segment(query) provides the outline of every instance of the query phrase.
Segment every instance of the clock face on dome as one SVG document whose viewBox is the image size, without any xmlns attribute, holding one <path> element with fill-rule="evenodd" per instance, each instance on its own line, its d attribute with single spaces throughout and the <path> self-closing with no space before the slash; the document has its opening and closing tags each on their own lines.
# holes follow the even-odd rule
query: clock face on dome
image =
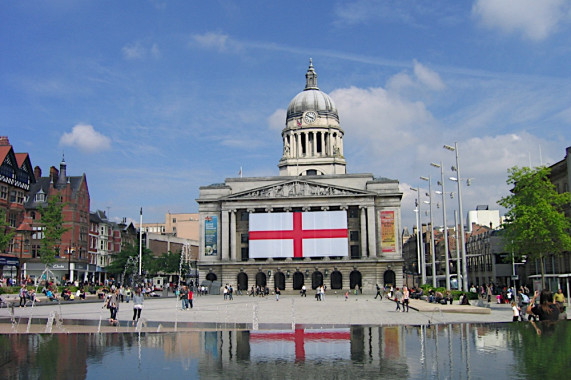
<svg viewBox="0 0 571 380">
<path fill-rule="evenodd" d="M 304 121 L 309 124 L 314 123 L 317 118 L 317 116 L 315 112 L 311 111 L 307 112 L 306 112 L 304 116 Z"/>
</svg>

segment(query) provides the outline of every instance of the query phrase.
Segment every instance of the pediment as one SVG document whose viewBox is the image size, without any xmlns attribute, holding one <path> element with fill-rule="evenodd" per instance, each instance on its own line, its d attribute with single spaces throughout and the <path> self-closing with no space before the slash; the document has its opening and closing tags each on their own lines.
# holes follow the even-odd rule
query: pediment
<svg viewBox="0 0 571 380">
<path fill-rule="evenodd" d="M 362 190 L 333 185 L 301 180 L 294 180 L 248 190 L 243 192 L 231 195 L 225 198 L 234 200 L 243 199 L 264 199 L 308 197 L 340 196 L 338 197 L 349 196 L 375 195 L 372 193 Z"/>
</svg>

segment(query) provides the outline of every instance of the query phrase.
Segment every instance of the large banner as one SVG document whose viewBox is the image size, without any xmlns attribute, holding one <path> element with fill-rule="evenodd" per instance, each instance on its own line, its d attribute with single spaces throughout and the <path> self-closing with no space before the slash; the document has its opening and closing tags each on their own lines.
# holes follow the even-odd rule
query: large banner
<svg viewBox="0 0 571 380">
<path fill-rule="evenodd" d="M 382 252 L 392 253 L 396 252 L 395 230 L 394 211 L 381 211 L 381 230 L 382 248 Z"/>
<path fill-rule="evenodd" d="M 249 258 L 288 257 L 317 257 L 348 256 L 348 235 L 346 211 L 324 211 L 318 212 L 262 213 L 249 214 Z"/>
<path fill-rule="evenodd" d="M 217 256 L 217 235 L 218 237 L 217 228 L 217 216 L 205 216 L 204 226 L 205 246 L 204 252 L 206 256 Z"/>
</svg>

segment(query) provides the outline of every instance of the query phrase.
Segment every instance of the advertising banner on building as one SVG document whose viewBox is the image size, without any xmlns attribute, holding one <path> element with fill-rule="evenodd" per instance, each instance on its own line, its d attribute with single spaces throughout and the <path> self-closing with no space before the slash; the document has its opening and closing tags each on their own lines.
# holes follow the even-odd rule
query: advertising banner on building
<svg viewBox="0 0 571 380">
<path fill-rule="evenodd" d="M 249 215 L 249 258 L 284 257 L 317 257 L 348 256 L 348 235 L 346 211 L 323 211 L 320 212 L 257 213 Z"/>
<path fill-rule="evenodd" d="M 217 256 L 217 240 L 218 236 L 217 227 L 217 216 L 206 216 L 204 223 L 204 230 L 205 244 L 204 251 L 206 256 Z"/>
<path fill-rule="evenodd" d="M 394 211 L 381 211 L 380 215 L 381 221 L 381 240 L 382 252 L 387 253 L 392 253 L 396 252 L 395 228 Z"/>
</svg>

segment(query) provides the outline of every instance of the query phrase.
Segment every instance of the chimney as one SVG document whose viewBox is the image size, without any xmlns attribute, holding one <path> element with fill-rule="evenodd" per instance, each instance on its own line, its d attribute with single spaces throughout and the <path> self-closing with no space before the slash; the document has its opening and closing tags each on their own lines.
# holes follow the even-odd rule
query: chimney
<svg viewBox="0 0 571 380">
<path fill-rule="evenodd" d="M 57 181 L 59 174 L 58 170 L 54 167 L 56 166 L 51 166 L 50 169 L 50 182 L 55 184 Z"/>
<path fill-rule="evenodd" d="M 7 136 L 0 136 L 0 146 L 10 146 L 10 144 L 9 140 Z"/>
<path fill-rule="evenodd" d="M 37 165 L 34 169 L 34 176 L 37 182 L 41 177 L 42 173 L 42 172 L 40 167 L 38 166 Z"/>
</svg>

